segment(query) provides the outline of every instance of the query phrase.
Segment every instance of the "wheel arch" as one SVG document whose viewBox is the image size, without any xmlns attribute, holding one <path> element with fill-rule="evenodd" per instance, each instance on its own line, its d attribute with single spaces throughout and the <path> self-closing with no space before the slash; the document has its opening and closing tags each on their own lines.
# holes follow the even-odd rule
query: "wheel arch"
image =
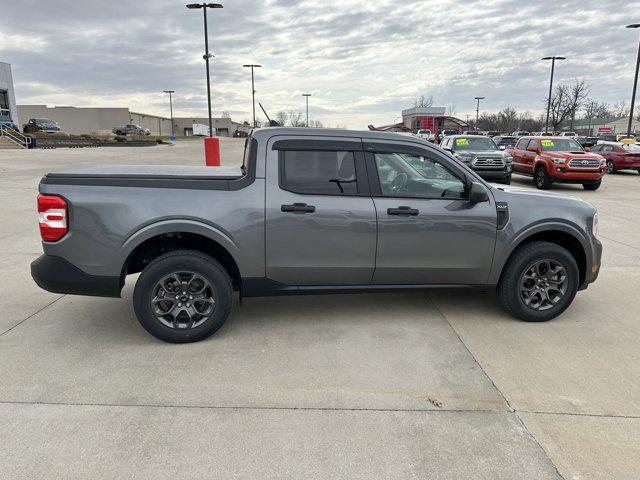
<svg viewBox="0 0 640 480">
<path fill-rule="evenodd" d="M 217 260 L 228 272 L 233 282 L 234 288 L 240 289 L 241 283 L 241 275 L 239 265 L 237 261 L 239 250 L 237 246 L 227 234 L 219 229 L 200 222 L 187 220 L 179 222 L 169 221 L 159 222 L 145 227 L 131 236 L 122 246 L 123 257 L 121 259 L 121 281 L 129 274 L 140 272 L 146 265 L 159 256 L 170 251 L 183 250 L 195 250 L 206 254 Z"/>
<path fill-rule="evenodd" d="M 504 260 L 500 265 L 494 265 L 492 277 L 497 285 L 500 280 L 504 272 L 505 268 L 518 249 L 528 243 L 535 241 L 544 241 L 558 245 L 566 249 L 574 258 L 578 266 L 580 277 L 579 285 L 583 284 L 586 278 L 587 271 L 587 243 L 582 234 L 576 228 L 566 224 L 554 224 L 550 225 L 539 225 L 528 230 L 522 233 L 513 240 L 510 244 L 510 249 L 506 251 L 502 257 Z"/>
</svg>

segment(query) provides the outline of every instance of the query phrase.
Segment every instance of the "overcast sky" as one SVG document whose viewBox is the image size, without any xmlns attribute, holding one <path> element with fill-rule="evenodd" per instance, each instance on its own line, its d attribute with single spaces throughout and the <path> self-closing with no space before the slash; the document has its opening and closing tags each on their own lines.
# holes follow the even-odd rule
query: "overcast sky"
<svg viewBox="0 0 640 480">
<path fill-rule="evenodd" d="M 475 114 L 474 95 L 486 96 L 480 111 L 496 111 L 506 106 L 536 112 L 542 110 L 549 77 L 549 64 L 539 58 L 555 54 L 569 57 L 556 68 L 556 81 L 584 78 L 590 85 L 593 99 L 610 102 L 629 101 L 640 30 L 626 30 L 624 25 L 640 21 L 640 0 L 481 0 L 377 0 L 264 0 L 225 0 L 223 10 L 210 10 L 210 45 L 215 56 L 212 73 L 214 116 L 226 110 L 238 121 L 251 119 L 250 75 L 243 63 L 261 63 L 265 67 L 256 71 L 257 98 L 273 117 L 278 110 L 304 110 L 303 92 L 311 92 L 310 116 L 329 126 L 341 125 L 356 128 L 390 123 L 421 94 L 434 96 L 436 106 L 455 105 L 459 118 Z M 176 90 L 174 109 L 176 116 L 206 116 L 206 99 L 202 12 L 185 9 L 185 1 L 167 0 L 139 1 L 22 0 L 18 2 L 0 1 L 0 61 L 11 62 L 18 104 L 127 107 L 134 111 L 168 115 L 168 101 L 161 92 L 165 89 Z"/>
</svg>

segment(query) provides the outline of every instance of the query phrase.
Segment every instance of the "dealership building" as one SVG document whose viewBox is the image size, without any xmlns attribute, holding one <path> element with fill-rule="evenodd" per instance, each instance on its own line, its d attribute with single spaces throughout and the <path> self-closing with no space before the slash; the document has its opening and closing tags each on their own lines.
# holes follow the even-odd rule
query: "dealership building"
<svg viewBox="0 0 640 480">
<path fill-rule="evenodd" d="M 172 131 L 172 123 L 170 118 L 131 111 L 125 107 L 117 107 L 113 108 L 105 107 L 82 107 L 35 105 L 17 105 L 17 113 L 24 123 L 31 118 L 46 118 L 57 122 L 65 133 L 102 135 L 111 133 L 114 128 L 130 124 L 134 124 L 149 129 L 152 135 L 170 135 Z M 213 118 L 213 126 L 217 136 L 233 136 L 238 131 L 248 133 L 252 127 L 233 121 L 229 118 Z M 208 118 L 198 117 L 173 117 L 173 132 L 178 136 L 188 136 L 193 135 L 194 124 L 203 125 L 208 125 Z"/>
<path fill-rule="evenodd" d="M 368 126 L 371 130 L 394 131 L 407 131 L 416 132 L 421 129 L 427 129 L 435 133 L 445 130 L 455 130 L 461 132 L 470 129 L 468 123 L 460 119 L 445 114 L 447 108 L 443 107 L 413 107 L 408 109 L 402 110 L 402 122 L 378 127 Z"/>
<path fill-rule="evenodd" d="M 13 81 L 11 67 L 9 63 L 0 62 L 0 115 L 5 116 L 9 116 L 16 125 L 19 125 L 18 113 L 15 100 L 15 95 L 13 85 Z"/>
</svg>

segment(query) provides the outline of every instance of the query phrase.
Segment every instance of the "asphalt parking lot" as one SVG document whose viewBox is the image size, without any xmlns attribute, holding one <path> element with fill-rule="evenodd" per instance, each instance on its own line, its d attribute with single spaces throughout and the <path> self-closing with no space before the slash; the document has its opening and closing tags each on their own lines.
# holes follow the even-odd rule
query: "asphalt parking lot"
<svg viewBox="0 0 640 480">
<path fill-rule="evenodd" d="M 578 196 L 595 205 L 600 211 L 600 237 L 605 247 L 600 279 L 579 295 L 567 313 L 550 323 L 530 324 L 509 318 L 493 295 L 466 292 L 376 294 L 246 299 L 216 336 L 196 344 L 174 345 L 162 343 L 145 332 L 135 318 L 131 304 L 133 281 L 128 281 L 122 300 L 50 294 L 39 289 L 31 279 L 28 264 L 42 253 L 34 210 L 38 180 L 45 172 L 77 165 L 108 163 L 202 164 L 200 141 L 181 141 L 172 146 L 24 151 L 0 151 L 0 196 L 2 200 L 0 328 L 0 479 L 78 478 L 182 478 L 515 479 L 638 479 L 640 470 L 640 174 L 608 175 L 599 191 L 587 192 L 579 186 L 554 186 L 554 192 Z M 243 140 L 222 139 L 224 164 L 240 163 Z M 534 188 L 530 179 L 515 177 L 514 185 Z"/>
</svg>

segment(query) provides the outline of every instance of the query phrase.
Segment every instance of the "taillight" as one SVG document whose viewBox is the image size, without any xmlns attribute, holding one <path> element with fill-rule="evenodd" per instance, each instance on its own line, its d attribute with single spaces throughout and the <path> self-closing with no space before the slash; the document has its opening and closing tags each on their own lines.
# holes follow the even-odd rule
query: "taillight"
<svg viewBox="0 0 640 480">
<path fill-rule="evenodd" d="M 38 215 L 41 238 L 45 241 L 54 242 L 62 238 L 68 231 L 68 209 L 66 201 L 62 197 L 47 195 L 38 195 Z"/>
</svg>

